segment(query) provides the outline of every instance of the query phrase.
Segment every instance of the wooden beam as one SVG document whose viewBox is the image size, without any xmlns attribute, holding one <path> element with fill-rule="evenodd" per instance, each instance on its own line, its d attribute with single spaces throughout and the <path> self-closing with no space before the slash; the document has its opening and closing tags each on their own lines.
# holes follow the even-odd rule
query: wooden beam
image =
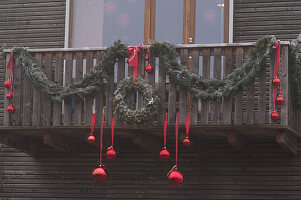
<svg viewBox="0 0 301 200">
<path fill-rule="evenodd" d="M 249 150 L 249 141 L 248 137 L 242 134 L 235 132 L 237 133 L 230 133 L 227 135 L 227 139 L 228 143 L 232 146 L 237 150 L 240 152 L 249 154 L 247 153 L 251 152 Z"/>
<path fill-rule="evenodd" d="M 183 36 L 182 43 L 185 44 L 190 44 L 195 43 L 195 25 L 196 19 L 195 21 L 196 11 L 196 0 L 184 0 L 184 4 L 183 21 Z M 192 40 L 189 39 L 191 38 Z"/>
<path fill-rule="evenodd" d="M 71 138 L 62 136 L 63 135 L 55 134 L 45 133 L 43 137 L 43 143 L 58 150 L 59 151 L 67 153 L 75 154 L 76 152 L 75 143 Z"/>
<path fill-rule="evenodd" d="M 297 156 L 298 148 L 298 141 L 296 137 L 284 132 L 282 133 L 277 134 L 276 139 L 277 143 L 279 143 L 282 148 L 287 152 L 291 153 L 291 155 L 296 156 Z"/>
<path fill-rule="evenodd" d="M 156 1 L 154 0 L 145 0 L 144 18 L 144 45 L 149 44 L 148 40 L 154 40 L 155 38 L 155 13 Z"/>
<path fill-rule="evenodd" d="M 230 23 L 229 19 L 230 20 L 229 16 L 230 0 L 225 0 L 224 3 L 224 43 L 229 43 L 229 21 Z"/>
<path fill-rule="evenodd" d="M 144 132 L 141 132 L 137 133 L 132 133 L 132 142 L 144 150 L 153 154 L 159 156 L 160 151 L 162 150 L 163 144 L 163 138 L 158 137 L 150 134 L 142 133 Z"/>
<path fill-rule="evenodd" d="M 191 142 L 191 146 L 192 148 L 199 156 L 204 157 L 208 156 L 209 154 L 208 155 L 208 150 L 207 139 L 205 137 L 191 133 L 190 134 Z"/>
</svg>

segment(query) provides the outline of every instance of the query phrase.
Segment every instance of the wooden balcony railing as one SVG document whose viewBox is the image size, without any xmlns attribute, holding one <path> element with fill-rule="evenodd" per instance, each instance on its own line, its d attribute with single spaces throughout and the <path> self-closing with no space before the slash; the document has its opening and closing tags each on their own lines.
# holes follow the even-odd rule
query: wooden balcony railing
<svg viewBox="0 0 301 200">
<path fill-rule="evenodd" d="M 271 82 L 274 66 L 274 54 L 270 55 L 263 73 L 250 84 L 231 97 L 223 99 L 221 103 L 213 101 L 192 100 L 188 103 L 187 93 L 182 91 L 169 84 L 168 78 L 160 68 L 159 63 L 159 58 L 151 59 L 154 70 L 151 74 L 145 75 L 143 55 L 139 58 L 139 72 L 141 76 L 145 76 L 158 88 L 160 100 L 158 113 L 144 126 L 162 126 L 165 112 L 169 112 L 169 124 L 175 124 L 176 111 L 180 111 L 180 124 L 185 124 L 187 108 L 191 110 L 191 125 L 276 125 L 287 126 L 299 132 L 300 126 L 297 120 L 300 119 L 299 112 L 293 110 L 290 96 L 288 70 L 288 42 L 282 42 L 281 51 L 281 88 L 284 99 L 284 104 L 277 107 L 281 119 L 275 122 L 269 117 L 273 109 L 273 92 Z M 114 88 L 123 78 L 133 73 L 132 68 L 128 69 L 125 59 L 121 59 L 116 63 L 114 77 L 109 77 L 105 88 L 100 88 L 94 98 L 86 98 L 80 101 L 66 100 L 61 103 L 55 103 L 33 86 L 23 73 L 21 67 L 14 66 L 14 103 L 15 111 L 12 115 L 4 111 L 4 126 L 76 126 L 89 126 L 93 104 L 98 118 L 96 125 L 100 125 L 100 117 L 105 107 L 106 113 L 107 125 L 111 123 L 112 115 L 112 99 Z M 189 45 L 176 45 L 179 56 L 183 65 L 187 65 L 193 72 L 198 73 L 205 77 L 221 77 L 230 73 L 233 69 L 241 67 L 248 53 L 253 47 L 255 43 L 241 43 L 235 44 Z M 49 78 L 61 84 L 66 84 L 81 79 L 85 73 L 100 59 L 105 48 L 82 48 L 80 49 L 29 49 Z M 142 95 L 134 94 L 129 97 L 129 103 L 133 108 L 141 106 Z M 4 108 L 8 107 L 8 100 L 4 99 Z M 118 127 L 126 126 L 126 124 L 118 122 Z M 5 50 L 9 59 L 9 49 Z"/>
</svg>

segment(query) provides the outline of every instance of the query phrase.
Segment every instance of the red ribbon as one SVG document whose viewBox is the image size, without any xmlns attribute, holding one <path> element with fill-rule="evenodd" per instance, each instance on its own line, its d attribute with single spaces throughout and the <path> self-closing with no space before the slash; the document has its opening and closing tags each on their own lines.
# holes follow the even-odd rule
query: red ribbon
<svg viewBox="0 0 301 200">
<path fill-rule="evenodd" d="M 275 62 L 274 75 L 274 79 L 277 78 L 280 80 L 281 76 L 280 78 L 280 61 L 281 45 L 280 40 L 277 40 L 274 45 L 273 48 L 276 49 Z M 277 91 L 277 87 L 279 87 L 279 95 L 281 95 L 281 88 L 279 84 L 279 86 L 275 85 L 274 85 L 273 89 L 274 103 L 274 111 L 276 111 L 276 105 Z"/>
<path fill-rule="evenodd" d="M 168 114 L 167 112 L 165 116 L 164 127 L 164 148 L 166 148 L 166 141 L 167 127 L 168 118 Z"/>
<path fill-rule="evenodd" d="M 141 43 L 139 46 L 128 46 L 127 48 L 130 58 L 127 60 L 129 67 L 134 67 L 133 80 L 133 86 L 135 83 L 135 81 L 138 74 L 138 54 L 140 51 L 140 49 L 142 45 Z"/>
<path fill-rule="evenodd" d="M 176 122 L 176 162 L 175 167 L 177 167 L 178 159 L 178 131 L 179 117 L 179 112 L 177 113 Z"/>
<path fill-rule="evenodd" d="M 91 133 L 89 134 L 93 134 L 95 125 L 95 113 L 92 113 L 91 120 Z"/>
<path fill-rule="evenodd" d="M 103 138 L 103 126 L 105 118 L 105 114 L 103 112 L 101 125 L 100 140 L 100 165 L 102 165 L 102 152 Z"/>
<path fill-rule="evenodd" d="M 190 113 L 190 111 L 187 112 L 186 123 L 186 136 L 188 139 L 189 130 L 191 122 Z"/>
<path fill-rule="evenodd" d="M 113 148 L 114 136 L 114 131 L 116 119 L 116 113 L 113 114 L 113 115 L 111 127 L 111 131 L 112 135 L 111 133 L 112 139 L 112 143 L 111 147 Z"/>
<path fill-rule="evenodd" d="M 13 102 L 13 53 L 14 55 L 13 51 L 11 51 L 11 55 L 7 64 L 7 67 L 5 68 L 9 69 L 9 78 L 8 78 L 10 82 L 11 86 L 10 84 L 10 90 L 9 92 L 12 96 L 11 100 L 10 98 L 10 102 L 9 106 L 12 106 Z"/>
</svg>

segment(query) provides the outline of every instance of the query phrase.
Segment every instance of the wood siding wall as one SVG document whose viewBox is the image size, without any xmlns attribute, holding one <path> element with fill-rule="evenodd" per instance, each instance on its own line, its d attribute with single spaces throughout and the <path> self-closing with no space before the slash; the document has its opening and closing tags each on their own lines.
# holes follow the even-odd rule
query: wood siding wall
<svg viewBox="0 0 301 200">
<path fill-rule="evenodd" d="M 291 41 L 292 39 L 296 39 L 299 33 L 301 33 L 301 1 L 297 0 L 234 0 L 234 20 L 233 24 L 234 38 L 234 42 L 244 42 L 255 41 L 265 35 L 275 35 L 278 39 Z"/>
<path fill-rule="evenodd" d="M 64 47 L 65 21 L 65 4 L 66 0 L 0 0 L 0 47 L 4 44 L 11 46 L 24 46 L 32 48 L 47 48 Z M 3 112 L 3 98 L 4 88 L 2 87 L 4 79 L 4 61 L 2 57 L 0 59 L 0 121 L 2 126 Z"/>
</svg>

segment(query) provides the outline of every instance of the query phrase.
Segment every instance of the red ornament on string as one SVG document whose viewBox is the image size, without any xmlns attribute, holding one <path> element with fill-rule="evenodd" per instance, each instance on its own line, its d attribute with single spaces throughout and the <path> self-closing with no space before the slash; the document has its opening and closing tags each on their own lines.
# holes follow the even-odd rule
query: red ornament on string
<svg viewBox="0 0 301 200">
<path fill-rule="evenodd" d="M 280 84 L 280 79 L 278 78 L 274 78 L 273 81 L 273 85 L 275 86 L 279 86 Z"/>
<path fill-rule="evenodd" d="M 145 60 L 148 61 L 149 59 L 149 57 L 147 56 L 145 56 Z"/>
<path fill-rule="evenodd" d="M 107 171 L 104 167 L 100 165 L 99 167 L 93 170 L 92 175 L 92 176 L 95 181 L 100 183 L 105 181 L 106 180 L 108 175 Z"/>
<path fill-rule="evenodd" d="M 276 100 L 276 102 L 278 105 L 282 105 L 284 102 L 284 98 L 282 96 L 278 96 Z"/>
<path fill-rule="evenodd" d="M 168 175 L 168 180 L 171 185 L 178 186 L 182 184 L 184 179 L 183 176 L 184 175 L 175 168 L 173 169 L 172 169 L 170 173 Z"/>
<path fill-rule="evenodd" d="M 13 113 L 15 111 L 14 107 L 10 105 L 10 106 L 7 107 L 7 110 L 9 113 Z"/>
<path fill-rule="evenodd" d="M 115 160 L 117 157 L 117 155 L 115 151 L 112 147 L 109 147 L 107 153 L 106 151 L 106 156 L 108 160 Z"/>
<path fill-rule="evenodd" d="M 152 67 L 149 63 L 149 65 L 147 65 L 145 69 L 147 73 L 151 73 L 152 71 Z"/>
<path fill-rule="evenodd" d="M 163 148 L 160 153 L 160 159 L 163 160 L 169 160 L 170 159 L 170 155 L 169 151 L 165 148 Z"/>
<path fill-rule="evenodd" d="M 275 111 L 271 113 L 271 118 L 275 121 L 279 119 L 279 114 Z"/>
<path fill-rule="evenodd" d="M 8 99 L 12 99 L 12 95 L 13 94 L 9 93 L 7 94 L 6 95 L 7 100 Z"/>
<path fill-rule="evenodd" d="M 10 88 L 11 84 L 11 82 L 9 81 L 5 81 L 4 84 L 5 88 Z"/>
<path fill-rule="evenodd" d="M 189 146 L 190 145 L 190 141 L 188 137 L 186 137 L 183 141 L 184 146 Z"/>
<path fill-rule="evenodd" d="M 89 142 L 87 143 L 94 144 L 95 143 L 95 139 L 94 135 L 90 134 L 88 137 L 87 141 Z"/>
</svg>

